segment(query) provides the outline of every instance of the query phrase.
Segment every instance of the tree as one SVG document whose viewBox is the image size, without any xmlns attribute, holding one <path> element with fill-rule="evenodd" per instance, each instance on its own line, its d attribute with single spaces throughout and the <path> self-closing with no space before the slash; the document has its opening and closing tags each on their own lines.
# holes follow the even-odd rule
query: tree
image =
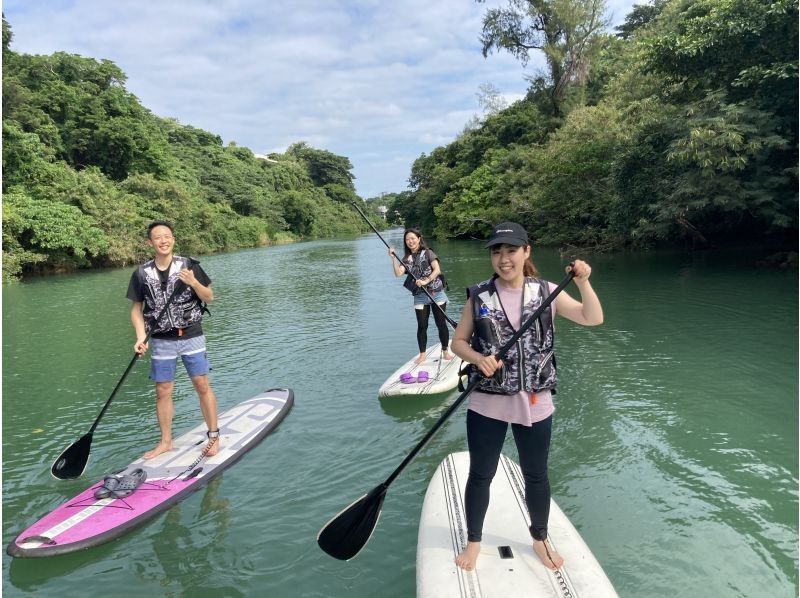
<svg viewBox="0 0 800 598">
<path fill-rule="evenodd" d="M 70 268 L 89 263 L 89 256 L 98 256 L 107 249 L 107 239 L 94 220 L 81 212 L 78 208 L 61 203 L 42 200 L 35 200 L 21 193 L 14 192 L 4 196 L 3 222 L 4 256 L 8 256 L 14 268 L 18 269 L 27 264 L 43 262 L 42 255 L 53 268 Z M 14 254 L 19 250 L 25 257 L 21 260 Z"/>
<path fill-rule="evenodd" d="M 302 235 L 310 235 L 313 229 L 315 218 L 314 202 L 310 197 L 298 191 L 290 191 L 281 195 L 284 217 L 288 225 Z"/>
<path fill-rule="evenodd" d="M 490 116 L 498 113 L 509 106 L 503 97 L 499 89 L 490 82 L 479 84 L 478 101 L 485 115 Z"/>
<path fill-rule="evenodd" d="M 508 7 L 488 9 L 483 18 L 483 27 L 480 39 L 485 57 L 494 49 L 508 51 L 524 65 L 529 61 L 531 50 L 541 50 L 549 66 L 546 81 L 549 86 L 552 111 L 555 115 L 562 115 L 564 111 L 563 101 L 569 86 L 574 83 L 583 84 L 586 78 L 595 39 L 607 24 L 604 18 L 605 0 L 508 0 Z"/>
<path fill-rule="evenodd" d="M 630 39 L 638 29 L 642 28 L 660 15 L 668 0 L 653 0 L 653 4 L 634 4 L 632 10 L 626 17 L 623 23 L 615 28 L 619 33 L 617 34 L 619 38 L 626 40 Z"/>
<path fill-rule="evenodd" d="M 797 230 L 797 102 L 798 8 L 796 0 L 687 0 L 668 4 L 642 41 L 643 70 L 659 78 L 662 97 L 678 107 L 684 118 L 669 127 L 672 135 L 664 155 L 677 169 L 668 178 L 670 193 L 652 207 L 656 222 L 676 224 L 698 241 L 736 235 L 743 227 L 769 234 Z"/>
<path fill-rule="evenodd" d="M 354 176 L 350 171 L 354 168 L 348 158 L 336 155 L 328 151 L 313 148 L 300 141 L 292 145 L 287 149 L 287 153 L 294 156 L 305 165 L 314 184 L 321 187 L 330 184 L 337 184 L 354 190 L 353 182 Z"/>
<path fill-rule="evenodd" d="M 11 120 L 3 120 L 3 179 L 2 183 L 4 191 L 16 185 L 20 185 L 33 190 L 37 197 L 41 194 L 35 190 L 48 188 L 56 184 L 62 178 L 71 176 L 72 172 L 65 164 L 56 159 L 53 149 L 42 143 L 38 135 L 24 132 L 19 124 Z"/>
<path fill-rule="evenodd" d="M 566 118 L 563 126 L 549 137 L 548 142 L 539 146 L 521 148 L 512 156 L 504 179 L 511 205 L 509 209 L 527 228 L 537 242 L 547 245 L 571 243 L 584 246 L 607 247 L 619 246 L 624 233 L 615 226 L 615 218 L 619 203 L 619 196 L 615 189 L 612 174 L 616 157 L 629 140 L 625 124 L 618 110 L 608 105 L 576 108 Z"/>
<path fill-rule="evenodd" d="M 484 163 L 467 175 L 458 180 L 439 205 L 434 208 L 437 219 L 435 234 L 441 237 L 460 237 L 485 236 L 491 229 L 492 224 L 503 219 L 510 213 L 508 200 L 502 179 L 504 168 L 504 160 L 508 150 L 490 150 Z"/>
</svg>

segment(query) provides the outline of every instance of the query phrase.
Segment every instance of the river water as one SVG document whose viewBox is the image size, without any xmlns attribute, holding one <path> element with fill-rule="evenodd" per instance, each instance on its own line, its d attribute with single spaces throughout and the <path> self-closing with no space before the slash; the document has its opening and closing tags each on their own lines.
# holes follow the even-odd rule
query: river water
<svg viewBox="0 0 800 598">
<path fill-rule="evenodd" d="M 80 553 L 45 559 L 3 559 L 3 592 L 10 596 L 139 596 L 414 597 L 417 525 L 424 493 L 433 470 L 449 452 L 466 450 L 463 406 L 390 487 L 378 527 L 363 552 L 350 562 L 338 562 L 317 549 L 316 533 L 340 509 L 386 479 L 458 394 L 379 400 L 376 391 L 385 378 L 417 351 L 410 295 L 393 276 L 385 248 L 374 235 L 355 239 L 311 242 L 204 257 L 201 262 L 214 281 L 215 299 L 205 323 L 213 381 L 222 411 L 268 387 L 287 386 L 295 389 L 296 407 L 272 435 L 214 482 L 123 538 Z M 798 274 L 758 267 L 752 252 L 687 253 L 678 251 L 585 256 L 593 266 L 592 280 L 605 309 L 606 324 L 586 329 L 558 320 L 559 385 L 549 472 L 554 498 L 578 528 L 622 597 L 725 596 L 796 597 L 798 586 Z M 136 365 L 95 433 L 88 470 L 80 480 L 55 481 L 48 472 L 54 457 L 89 429 L 131 357 L 133 337 L 125 291 L 132 268 L 47 277 L 3 288 L 3 543 L 104 474 L 132 461 L 157 441 L 153 392 L 145 363 Z M 478 242 L 435 243 L 450 284 L 450 311 L 457 320 L 467 285 L 490 276 L 489 258 Z M 175 433 L 196 425 L 201 415 L 190 383 L 182 372 L 176 385 Z M 533 256 L 544 277 L 558 283 L 569 257 L 544 248 Z M 388 231 L 386 237 L 399 248 L 401 231 Z M 505 452 L 517 459 L 510 433 Z M 437 342 L 432 321 L 428 344 Z"/>
</svg>

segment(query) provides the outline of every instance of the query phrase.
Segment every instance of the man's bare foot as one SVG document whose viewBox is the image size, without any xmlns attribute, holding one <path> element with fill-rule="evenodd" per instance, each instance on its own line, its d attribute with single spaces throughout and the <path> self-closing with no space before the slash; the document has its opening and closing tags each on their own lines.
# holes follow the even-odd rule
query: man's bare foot
<svg viewBox="0 0 800 598">
<path fill-rule="evenodd" d="M 443 353 L 443 359 L 448 361 L 453 359 L 454 357 L 454 355 L 447 350 L 446 349 Z"/>
<path fill-rule="evenodd" d="M 427 358 L 425 353 L 420 353 L 418 357 L 416 358 L 415 363 L 415 364 L 419 365 L 423 364 L 426 360 L 426 358 Z"/>
<path fill-rule="evenodd" d="M 161 441 L 155 448 L 145 453 L 143 456 L 144 459 L 151 459 L 165 452 L 171 451 L 173 447 L 171 441 L 167 442 Z"/>
<path fill-rule="evenodd" d="M 468 542 L 466 548 L 456 557 L 455 562 L 457 566 L 466 571 L 471 571 L 475 569 L 477 559 L 480 553 L 480 542 Z"/>
<path fill-rule="evenodd" d="M 206 457 L 211 457 L 215 455 L 219 452 L 220 448 L 220 437 L 210 439 L 214 441 L 213 443 L 209 442 L 208 449 L 206 453 Z"/>
<path fill-rule="evenodd" d="M 561 568 L 564 563 L 564 559 L 555 550 L 551 545 L 544 543 L 546 541 L 534 540 L 533 545 L 534 552 L 537 554 L 543 563 L 548 569 L 555 570 Z"/>
</svg>

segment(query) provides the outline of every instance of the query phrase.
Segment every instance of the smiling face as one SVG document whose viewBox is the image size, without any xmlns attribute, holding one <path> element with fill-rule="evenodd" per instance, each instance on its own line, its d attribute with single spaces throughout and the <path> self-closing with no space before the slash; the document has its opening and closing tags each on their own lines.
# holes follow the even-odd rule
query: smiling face
<svg viewBox="0 0 800 598">
<path fill-rule="evenodd" d="M 408 232 L 405 236 L 404 240 L 406 246 L 411 253 L 415 253 L 419 250 L 421 237 L 416 234 L 412 232 Z"/>
<path fill-rule="evenodd" d="M 151 228 L 148 244 L 154 248 L 157 256 L 162 257 L 170 256 L 172 253 L 175 241 L 173 234 L 169 227 L 161 225 Z"/>
<path fill-rule="evenodd" d="M 506 286 L 513 287 L 521 287 L 524 281 L 524 265 L 531 253 L 530 245 L 520 246 L 501 244 L 491 247 L 491 259 L 492 265 L 499 278 Z"/>
</svg>

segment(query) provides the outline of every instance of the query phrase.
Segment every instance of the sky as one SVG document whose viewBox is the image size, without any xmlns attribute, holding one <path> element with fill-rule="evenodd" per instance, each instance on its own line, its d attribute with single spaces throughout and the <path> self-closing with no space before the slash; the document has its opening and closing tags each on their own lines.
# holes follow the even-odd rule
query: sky
<svg viewBox="0 0 800 598">
<path fill-rule="evenodd" d="M 419 156 L 454 140 L 473 116 L 482 114 L 478 98 L 480 85 L 492 84 L 509 103 L 522 98 L 527 88 L 526 76 L 536 75 L 544 66 L 543 56 L 534 53 L 525 68 L 506 52 L 483 57 L 479 40 L 482 16 L 488 7 L 503 6 L 502 0 L 289 0 L 4 0 L 2 11 L 14 34 L 11 49 L 24 54 L 50 54 L 61 51 L 115 62 L 128 76 L 126 88 L 156 115 L 209 131 L 259 154 L 285 151 L 290 144 L 300 141 L 351 159 L 357 194 L 365 198 L 407 190 L 411 165 Z M 611 27 L 622 22 L 633 5 L 633 0 L 606 0 Z"/>
</svg>

